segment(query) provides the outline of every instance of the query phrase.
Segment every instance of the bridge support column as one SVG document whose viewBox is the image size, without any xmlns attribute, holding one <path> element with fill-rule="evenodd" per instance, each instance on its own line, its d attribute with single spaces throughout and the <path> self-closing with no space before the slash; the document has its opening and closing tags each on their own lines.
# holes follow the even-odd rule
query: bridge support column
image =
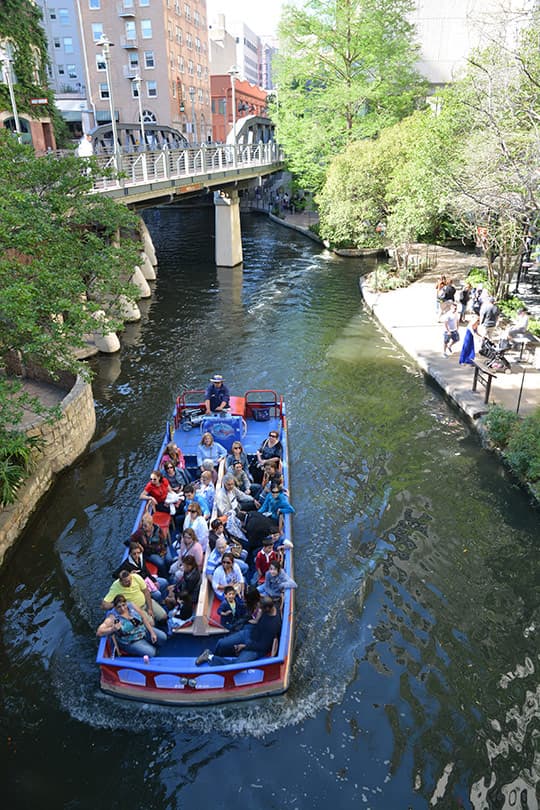
<svg viewBox="0 0 540 810">
<path fill-rule="evenodd" d="M 215 260 L 217 266 L 226 267 L 234 267 L 242 263 L 243 259 L 241 237 L 239 199 L 237 190 L 221 191 L 214 193 L 215 217 Z"/>
</svg>

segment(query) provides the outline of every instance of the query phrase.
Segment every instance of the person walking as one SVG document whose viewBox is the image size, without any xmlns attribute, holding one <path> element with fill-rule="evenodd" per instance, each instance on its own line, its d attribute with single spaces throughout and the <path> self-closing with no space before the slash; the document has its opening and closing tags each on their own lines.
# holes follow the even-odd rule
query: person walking
<svg viewBox="0 0 540 810">
<path fill-rule="evenodd" d="M 451 302 L 449 310 L 443 319 L 444 328 L 443 341 L 443 355 L 447 357 L 447 352 L 451 354 L 453 345 L 458 342 L 460 338 L 458 328 L 458 323 L 459 317 L 457 313 L 457 303 Z"/>
</svg>

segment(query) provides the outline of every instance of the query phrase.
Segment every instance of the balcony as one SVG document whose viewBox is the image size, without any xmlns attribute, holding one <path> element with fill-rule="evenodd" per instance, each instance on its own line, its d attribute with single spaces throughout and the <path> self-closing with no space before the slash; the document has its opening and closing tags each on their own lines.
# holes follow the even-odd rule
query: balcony
<svg viewBox="0 0 540 810">
<path fill-rule="evenodd" d="M 120 44 L 122 48 L 129 49 L 138 49 L 138 42 L 137 38 L 128 38 L 125 36 L 120 37 Z"/>
<path fill-rule="evenodd" d="M 140 68 L 135 66 L 128 65 L 123 65 L 123 77 L 127 79 L 131 79 L 136 76 L 140 74 Z"/>
<path fill-rule="evenodd" d="M 129 3 L 123 2 L 119 2 L 117 5 L 117 12 L 120 17 L 132 17 L 136 16 L 134 2 Z"/>
</svg>

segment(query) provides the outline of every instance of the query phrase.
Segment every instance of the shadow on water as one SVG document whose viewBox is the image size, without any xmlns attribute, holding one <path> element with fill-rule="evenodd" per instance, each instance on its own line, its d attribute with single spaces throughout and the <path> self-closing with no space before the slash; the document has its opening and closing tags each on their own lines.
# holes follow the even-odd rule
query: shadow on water
<svg viewBox="0 0 540 810">
<path fill-rule="evenodd" d="M 121 355 L 93 360 L 98 426 L 89 454 L 59 478 L 2 571 L 3 726 L 6 741 L 4 785 L 12 806 L 94 807 L 106 800 L 113 807 L 179 808 L 192 801 L 255 808 L 356 806 L 386 809 L 411 807 L 534 807 L 539 772 L 535 751 L 538 723 L 538 592 L 535 571 L 538 517 L 457 416 L 362 309 L 357 287 L 362 264 L 333 257 L 300 236 L 255 216 L 244 220 L 244 271 L 215 270 L 210 212 L 160 208 L 144 212 L 158 251 L 160 270 L 152 300 L 143 304 L 143 320 L 125 330 Z M 135 516 L 137 500 L 179 387 L 199 387 L 218 369 L 236 390 L 271 386 L 285 394 L 290 420 L 296 558 L 298 637 L 292 688 L 274 700 L 187 711 L 119 701 L 99 693 L 94 657 L 99 605 Z"/>
</svg>

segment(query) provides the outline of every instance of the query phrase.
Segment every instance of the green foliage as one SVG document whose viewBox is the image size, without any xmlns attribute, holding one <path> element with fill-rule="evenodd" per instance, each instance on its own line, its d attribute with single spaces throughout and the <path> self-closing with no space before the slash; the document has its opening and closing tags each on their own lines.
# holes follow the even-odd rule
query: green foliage
<svg viewBox="0 0 540 810">
<path fill-rule="evenodd" d="M 516 296 L 511 296 L 499 302 L 498 303 L 498 307 L 503 315 L 510 320 L 514 319 L 517 315 L 520 309 L 524 308 L 524 304 L 522 300 Z"/>
<path fill-rule="evenodd" d="M 484 421 L 490 439 L 499 447 L 503 449 L 506 447 L 512 435 L 520 423 L 520 417 L 512 411 L 510 411 L 499 405 L 492 405 L 489 409 Z"/>
<path fill-rule="evenodd" d="M 45 70 L 47 59 L 47 45 L 44 30 L 40 23 L 41 12 L 38 6 L 28 0 L 3 0 L 0 16 L 0 41 L 8 40 L 13 48 L 13 68 L 16 79 L 14 90 L 19 113 L 25 113 L 34 118 L 53 115 L 55 110 L 53 96 L 47 85 Z M 0 83 L 0 104 L 2 109 L 11 109 L 7 83 Z M 37 107 L 30 104 L 31 97 L 49 97 L 49 104 Z"/>
<path fill-rule="evenodd" d="M 316 190 L 321 187 L 331 158 L 352 141 L 375 136 L 385 127 L 408 115 L 423 96 L 425 84 L 416 71 L 417 47 L 413 44 L 414 30 L 408 15 L 413 6 L 411 0 L 308 0 L 300 7 L 286 5 L 280 31 L 280 51 L 275 63 L 278 91 L 277 97 L 270 107 L 272 117 L 277 123 L 278 136 L 288 156 L 289 167 L 306 189 Z"/>
<path fill-rule="evenodd" d="M 473 288 L 477 287 L 480 283 L 484 288 L 487 284 L 487 272 L 485 268 L 472 268 L 469 272 L 465 280 L 466 283 L 470 283 Z"/>
<path fill-rule="evenodd" d="M 512 468 L 525 479 L 534 483 L 540 481 L 540 409 L 533 414 L 523 419 L 518 428 L 510 436 L 506 450 L 506 456 Z"/>
<path fill-rule="evenodd" d="M 42 446 L 41 440 L 35 436 L 28 436 L 21 432 L 0 430 L 0 506 L 5 506 L 14 503 L 18 489 L 35 465 L 36 450 Z"/>
<path fill-rule="evenodd" d="M 87 367 L 75 358 L 73 349 L 84 345 L 86 334 L 95 331 L 94 311 L 106 309 L 112 330 L 122 324 L 116 312 L 120 295 L 135 301 L 137 290 L 128 281 L 138 260 L 139 242 L 135 236 L 138 220 L 127 208 L 103 196 L 89 193 L 93 183 L 94 163 L 90 163 L 90 174 L 81 169 L 81 160 L 74 156 L 58 160 L 48 157 L 36 158 L 31 148 L 20 144 L 8 132 L 0 132 L 0 319 L 0 344 L 4 353 L 9 351 L 20 352 L 23 362 L 31 360 L 53 375 L 64 370 L 88 375 Z M 9 419 L 2 405 L 2 397 L 7 395 L 4 386 L 0 386 L 0 431 L 9 422 L 16 424 L 16 416 Z"/>
<path fill-rule="evenodd" d="M 417 264 L 407 264 L 400 268 L 388 266 L 387 264 L 379 265 L 375 271 L 368 276 L 368 283 L 371 289 L 377 292 L 384 292 L 408 286 L 425 273 L 426 267 L 424 263 Z"/>
</svg>

